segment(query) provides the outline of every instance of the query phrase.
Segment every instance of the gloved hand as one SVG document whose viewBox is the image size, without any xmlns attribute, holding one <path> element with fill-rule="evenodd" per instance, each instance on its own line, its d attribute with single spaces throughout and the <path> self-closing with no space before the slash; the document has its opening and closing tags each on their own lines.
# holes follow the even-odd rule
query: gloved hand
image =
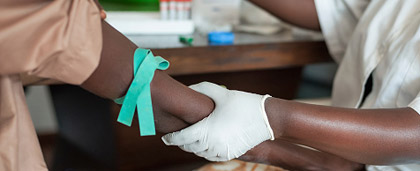
<svg viewBox="0 0 420 171">
<path fill-rule="evenodd" d="M 212 98 L 215 103 L 215 109 L 209 116 L 193 125 L 183 130 L 165 135 L 162 139 L 166 145 L 171 145 L 178 146 L 185 151 L 194 153 L 211 161 L 227 161 L 239 157 L 257 145 L 269 139 L 274 140 L 273 132 L 269 124 L 264 107 L 264 103 L 268 95 L 264 96 L 233 90 L 229 90 L 214 84 L 207 82 L 203 82 L 189 87 Z"/>
</svg>

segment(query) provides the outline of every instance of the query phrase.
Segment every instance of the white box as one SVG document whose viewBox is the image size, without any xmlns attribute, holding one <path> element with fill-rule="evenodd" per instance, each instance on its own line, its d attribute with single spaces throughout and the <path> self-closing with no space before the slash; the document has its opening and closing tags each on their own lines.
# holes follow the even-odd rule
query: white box
<svg viewBox="0 0 420 171">
<path fill-rule="evenodd" d="M 186 35 L 194 33 L 194 23 L 190 20 L 182 20 L 178 21 L 174 20 L 161 20 L 160 13 L 158 12 L 107 12 L 107 17 L 106 21 L 111 25 L 121 32 L 126 35 Z"/>
</svg>

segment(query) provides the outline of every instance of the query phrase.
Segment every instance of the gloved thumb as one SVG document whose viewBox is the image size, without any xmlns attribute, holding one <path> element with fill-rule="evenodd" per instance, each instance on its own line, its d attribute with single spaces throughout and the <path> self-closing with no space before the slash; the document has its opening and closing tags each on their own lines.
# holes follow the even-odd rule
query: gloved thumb
<svg viewBox="0 0 420 171">
<path fill-rule="evenodd" d="M 190 88 L 211 98 L 216 102 L 222 100 L 224 96 L 226 96 L 228 89 L 225 88 L 216 84 L 208 82 L 202 82 L 197 84 L 189 86 L 189 88 Z"/>
<path fill-rule="evenodd" d="M 171 146 L 178 146 L 191 144 L 200 140 L 203 135 L 202 132 L 202 128 L 205 126 L 207 118 L 204 119 L 182 130 L 164 135 L 161 139 L 166 145 Z"/>
</svg>

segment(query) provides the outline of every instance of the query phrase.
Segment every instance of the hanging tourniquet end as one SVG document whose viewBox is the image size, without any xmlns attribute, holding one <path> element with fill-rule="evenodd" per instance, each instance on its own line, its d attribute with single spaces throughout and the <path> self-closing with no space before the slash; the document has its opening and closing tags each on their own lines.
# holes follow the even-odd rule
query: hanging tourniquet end
<svg viewBox="0 0 420 171">
<path fill-rule="evenodd" d="M 162 70 L 166 70 L 169 66 L 169 62 L 159 56 L 155 57 L 150 50 L 142 49 L 138 48 L 135 52 L 134 57 L 134 78 L 125 96 L 114 100 L 117 103 L 122 105 L 117 121 L 127 126 L 131 126 L 135 111 L 137 106 L 138 119 L 140 131 L 140 136 L 145 136 L 156 135 L 154 120 L 153 109 L 151 95 L 150 84 L 153 78 L 156 69 Z"/>
</svg>

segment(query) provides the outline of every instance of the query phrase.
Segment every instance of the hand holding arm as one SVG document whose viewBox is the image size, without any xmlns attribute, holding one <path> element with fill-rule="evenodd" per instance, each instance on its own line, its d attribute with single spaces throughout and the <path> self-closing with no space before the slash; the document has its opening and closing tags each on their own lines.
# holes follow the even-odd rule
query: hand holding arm
<svg viewBox="0 0 420 171">
<path fill-rule="evenodd" d="M 182 131 L 170 134 L 163 137 L 164 142 L 168 145 L 175 145 L 179 146 L 184 150 L 188 152 L 193 152 L 200 156 L 212 161 L 226 161 L 240 156 L 263 141 L 275 138 L 268 123 L 264 109 L 264 103 L 267 96 L 263 96 L 255 94 L 229 90 L 217 85 L 208 82 L 204 82 L 196 85 L 190 86 L 192 89 L 209 96 L 214 100 L 216 107 L 214 111 L 205 119 Z"/>
</svg>

